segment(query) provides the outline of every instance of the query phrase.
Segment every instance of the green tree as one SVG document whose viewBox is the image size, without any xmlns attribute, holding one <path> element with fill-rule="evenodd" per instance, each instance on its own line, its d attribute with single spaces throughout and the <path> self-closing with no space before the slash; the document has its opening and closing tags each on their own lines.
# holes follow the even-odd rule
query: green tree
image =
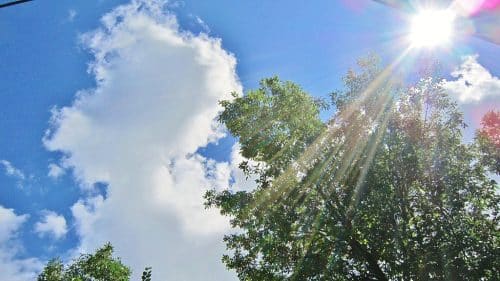
<svg viewBox="0 0 500 281">
<path fill-rule="evenodd" d="M 82 254 L 70 264 L 65 267 L 60 259 L 54 259 L 49 261 L 38 277 L 37 281 L 111 281 L 127 281 L 130 279 L 131 271 L 128 267 L 123 264 L 119 258 L 113 257 L 113 249 L 112 244 L 108 243 L 96 250 L 95 254 Z M 151 268 L 147 267 L 143 273 L 142 280 L 151 281 Z"/>
<path fill-rule="evenodd" d="M 336 112 L 328 122 L 320 122 L 318 104 L 297 85 L 274 78 L 262 80 L 260 88 L 232 101 L 222 101 L 223 111 L 218 118 L 240 142 L 242 155 L 251 160 L 239 165 L 248 174 L 258 174 L 254 191 L 210 191 L 205 194 L 207 207 L 216 207 L 230 219 L 236 233 L 223 237 L 230 254 L 223 255 L 223 261 L 229 269 L 235 270 L 240 280 L 500 280 L 500 249 L 498 225 L 499 197 L 495 192 L 498 184 L 487 176 L 487 170 L 480 160 L 481 154 L 476 145 L 467 145 L 461 142 L 464 123 L 455 103 L 448 98 L 437 79 L 426 78 L 407 88 L 393 78 L 390 70 L 381 70 L 372 58 L 359 61 L 361 72 L 349 71 L 344 79 L 346 90 L 331 94 Z"/>
<path fill-rule="evenodd" d="M 64 281 L 63 276 L 64 278 L 64 266 L 61 260 L 57 258 L 49 261 L 43 270 L 40 274 L 37 279 L 39 281 Z"/>
</svg>

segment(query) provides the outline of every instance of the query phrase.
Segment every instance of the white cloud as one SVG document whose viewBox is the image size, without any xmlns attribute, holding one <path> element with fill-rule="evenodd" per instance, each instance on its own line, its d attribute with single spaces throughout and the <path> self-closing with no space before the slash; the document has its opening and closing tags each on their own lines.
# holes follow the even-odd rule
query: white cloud
<svg viewBox="0 0 500 281">
<path fill-rule="evenodd" d="M 467 142 L 473 140 L 475 132 L 481 125 L 481 119 L 489 110 L 498 110 L 500 107 L 500 82 L 499 78 L 491 74 L 490 71 L 477 62 L 478 55 L 470 55 L 464 57 L 460 66 L 451 73 L 452 77 L 456 78 L 456 80 L 443 80 L 443 86 L 448 92 L 452 98 L 456 99 L 464 113 L 464 120 L 468 126 L 465 130 L 464 134 L 464 138 Z"/>
<path fill-rule="evenodd" d="M 255 175 L 251 175 L 247 176 L 240 168 L 239 170 L 239 164 L 247 160 L 250 166 L 254 166 L 258 164 L 257 162 L 245 158 L 240 154 L 241 147 L 239 143 L 235 143 L 232 148 L 231 152 L 230 167 L 231 175 L 234 181 L 232 186 L 233 190 L 238 191 L 249 191 L 255 188 L 256 184 L 257 176 Z"/>
<path fill-rule="evenodd" d="M 18 228 L 25 222 L 28 217 L 27 215 L 16 215 L 13 209 L 8 209 L 0 205 L 0 222 L 2 227 L 0 229 L 0 243 L 4 243 L 13 237 Z"/>
<path fill-rule="evenodd" d="M 2 159 L 1 161 L 0 159 L 0 164 L 4 167 L 6 175 L 13 177 L 19 180 L 23 180 L 26 178 L 23 172 L 19 169 L 13 166 L 9 161 Z"/>
<path fill-rule="evenodd" d="M 59 239 L 63 237 L 68 231 L 66 221 L 64 216 L 58 214 L 52 211 L 43 211 L 43 216 L 41 220 L 35 224 L 35 232 L 41 237 L 46 236 L 44 235 L 49 235 L 55 238 L 55 239 Z"/>
<path fill-rule="evenodd" d="M 48 166 L 49 169 L 48 176 L 55 179 L 58 178 L 64 174 L 65 172 L 64 168 L 56 164 L 52 163 L 51 162 Z"/>
<path fill-rule="evenodd" d="M 61 166 L 71 168 L 76 178 L 87 189 L 97 182 L 107 182 L 107 197 L 98 196 L 80 199 L 72 208 L 77 233 L 81 237 L 79 251 L 91 251 L 107 241 L 111 241 L 124 262 L 131 265 L 136 279 L 144 266 L 153 266 L 155 278 L 161 280 L 234 280 L 234 274 L 227 271 L 220 261 L 224 248 L 221 235 L 228 229 L 227 219 L 221 217 L 215 209 L 204 210 L 202 196 L 207 188 L 227 188 L 231 173 L 229 164 L 215 162 L 196 154 L 197 149 L 221 137 L 221 129 L 216 126 L 214 119 L 220 109 L 217 101 L 230 98 L 230 91 L 242 91 L 235 72 L 236 59 L 221 47 L 221 42 L 204 34 L 196 35 L 180 31 L 175 17 L 162 11 L 162 5 L 152 0 L 137 0 L 128 5 L 119 6 L 102 18 L 103 27 L 82 37 L 83 44 L 96 56 L 90 70 L 97 80 L 97 88 L 79 92 L 73 105 L 53 110 L 51 127 L 43 141 L 48 150 L 64 152 Z"/>
<path fill-rule="evenodd" d="M 470 56 L 464 56 L 461 66 L 451 73 L 452 78 L 453 76 L 457 80 L 447 81 L 443 81 L 444 88 L 447 89 L 451 96 L 457 98 L 459 102 L 464 104 L 473 103 L 477 103 L 488 98 L 500 98 L 500 79 L 494 76 L 477 61 L 477 55 L 472 55 Z"/>
<path fill-rule="evenodd" d="M 18 258 L 17 255 L 21 252 L 21 248 L 16 240 L 19 229 L 29 216 L 25 215 L 16 215 L 13 209 L 6 208 L 0 205 L 0 280 L 21 281 L 35 280 L 36 276 L 36 273 L 40 271 L 43 265 L 38 259 L 32 258 Z"/>
</svg>

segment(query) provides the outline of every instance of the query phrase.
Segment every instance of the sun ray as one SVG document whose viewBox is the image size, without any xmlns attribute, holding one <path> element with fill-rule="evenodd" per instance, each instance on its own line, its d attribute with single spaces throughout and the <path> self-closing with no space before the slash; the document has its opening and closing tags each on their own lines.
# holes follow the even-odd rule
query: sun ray
<svg viewBox="0 0 500 281">
<path fill-rule="evenodd" d="M 297 167 L 307 169 L 318 157 L 318 153 L 320 153 L 325 142 L 331 138 L 338 130 L 333 127 L 327 129 L 319 135 L 313 143 L 307 147 L 301 156 L 297 160 L 294 165 L 289 165 L 281 175 L 272 182 L 272 188 L 262 190 L 255 194 L 253 202 L 246 207 L 245 213 L 249 214 L 249 210 L 257 210 L 265 208 L 281 198 L 285 198 L 292 190 L 288 187 L 294 186 L 298 183 L 296 175 L 297 171 Z M 395 61 L 388 66 L 370 83 L 357 100 L 350 105 L 337 117 L 341 120 L 347 120 L 366 99 L 374 92 L 393 74 L 396 68 L 409 53 L 410 47 L 403 51 L 401 55 L 396 58 Z M 344 168 L 349 166 L 346 161 L 342 161 L 341 171 L 346 169 Z M 354 151 L 358 149 L 353 149 L 348 153 L 355 153 L 351 160 L 359 153 Z M 336 177 L 341 174 L 336 172 Z"/>
<path fill-rule="evenodd" d="M 384 119 L 380 123 L 379 129 L 373 135 L 371 141 L 362 142 L 356 150 L 362 151 L 368 148 L 368 154 L 362 166 L 363 168 L 355 186 L 353 194 L 353 198 L 348 209 L 347 216 L 351 216 L 355 213 L 353 207 L 357 204 L 360 198 L 359 193 L 360 188 L 366 176 L 369 166 L 373 159 L 377 147 L 384 134 L 387 123 L 389 119 L 392 98 L 387 94 L 386 94 L 383 102 L 384 106 L 375 119 L 377 124 L 380 119 Z M 308 253 L 313 242 L 314 237 L 318 234 L 322 224 L 322 220 L 321 219 L 324 214 L 323 212 L 318 212 L 315 216 L 312 230 L 309 234 L 309 238 L 306 239 L 304 252 L 298 264 L 299 270 L 306 257 L 305 254 Z M 344 172 L 340 171 L 340 173 L 336 173 L 336 175 L 340 175 Z M 324 163 L 321 167 L 325 167 Z M 326 199 L 324 203 L 326 204 Z"/>
<path fill-rule="evenodd" d="M 382 139 L 385 132 L 390 115 L 390 110 L 389 110 L 392 105 L 391 100 L 392 102 L 392 97 L 387 97 L 386 107 L 386 111 L 381 111 L 378 118 L 383 118 L 382 122 L 380 122 L 379 127 L 380 127 L 377 131 L 373 136 L 373 140 L 368 144 L 372 143 L 368 147 L 368 151 L 366 159 L 363 164 L 361 172 L 358 178 L 355 186 L 352 200 L 348 209 L 348 213 L 350 214 L 354 213 L 354 209 L 358 205 L 361 198 L 360 190 L 365 180 L 370 166 L 373 161 L 375 154 L 379 144 Z"/>
</svg>

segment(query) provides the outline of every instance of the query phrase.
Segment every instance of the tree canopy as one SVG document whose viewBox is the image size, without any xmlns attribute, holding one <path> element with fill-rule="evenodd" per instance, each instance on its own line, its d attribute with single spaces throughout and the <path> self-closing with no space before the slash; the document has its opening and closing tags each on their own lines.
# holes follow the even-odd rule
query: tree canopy
<svg viewBox="0 0 500 281">
<path fill-rule="evenodd" d="M 491 146 L 462 143 L 462 130 L 465 125 L 457 106 L 446 94 L 437 78 L 427 77 L 410 86 L 396 80 L 387 69 L 381 69 L 375 60 L 367 59 L 359 61 L 360 71 L 350 70 L 344 78 L 345 90 L 331 94 L 331 106 L 336 110 L 330 120 L 322 122 L 319 116 L 321 104 L 292 82 L 283 82 L 275 77 L 262 80 L 261 87 L 231 101 L 222 101 L 223 110 L 218 119 L 240 143 L 242 155 L 249 159 L 239 165 L 248 175 L 257 174 L 256 189 L 249 191 L 210 191 L 206 193 L 206 206 L 219 208 L 222 214 L 229 216 L 235 232 L 223 238 L 230 253 L 223 256 L 223 261 L 229 269 L 235 270 L 241 280 L 500 280 L 500 249 L 498 184 L 488 176 L 491 160 L 484 158 Z"/>
<path fill-rule="evenodd" d="M 39 281 L 119 281 L 126 281 L 130 280 L 131 271 L 130 268 L 123 264 L 119 258 L 113 257 L 113 247 L 109 242 L 102 247 L 96 250 L 95 254 L 82 254 L 71 263 L 65 266 L 61 260 L 57 258 L 49 261 L 43 270 L 39 275 L 37 279 Z M 142 281 L 151 281 L 151 268 L 147 266 L 142 275 Z"/>
<path fill-rule="evenodd" d="M 479 148 L 482 158 L 483 164 L 490 169 L 492 173 L 500 174 L 500 111 L 490 111 L 483 116 L 481 124 L 482 126 L 478 131 L 476 138 L 477 144 Z"/>
</svg>

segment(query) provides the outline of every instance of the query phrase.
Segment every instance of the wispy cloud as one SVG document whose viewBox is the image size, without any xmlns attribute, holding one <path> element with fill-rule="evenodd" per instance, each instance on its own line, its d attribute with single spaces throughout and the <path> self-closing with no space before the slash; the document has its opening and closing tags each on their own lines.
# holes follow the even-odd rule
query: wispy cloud
<svg viewBox="0 0 500 281">
<path fill-rule="evenodd" d="M 72 9 L 70 9 L 69 11 L 68 9 L 68 14 L 67 19 L 69 22 L 73 22 L 75 18 L 77 15 L 77 14 L 76 10 Z"/>
<path fill-rule="evenodd" d="M 196 21 L 200 26 L 203 30 L 204 32 L 209 33 L 211 32 L 209 31 L 211 31 L 209 27 L 199 16 L 195 16 L 195 19 Z"/>
<path fill-rule="evenodd" d="M 25 175 L 21 170 L 17 168 L 10 162 L 6 160 L 2 159 L 1 161 L 0 159 L 0 163 L 3 167 L 7 176 L 10 176 L 22 181 L 23 179 L 24 181 L 26 177 Z"/>
</svg>

